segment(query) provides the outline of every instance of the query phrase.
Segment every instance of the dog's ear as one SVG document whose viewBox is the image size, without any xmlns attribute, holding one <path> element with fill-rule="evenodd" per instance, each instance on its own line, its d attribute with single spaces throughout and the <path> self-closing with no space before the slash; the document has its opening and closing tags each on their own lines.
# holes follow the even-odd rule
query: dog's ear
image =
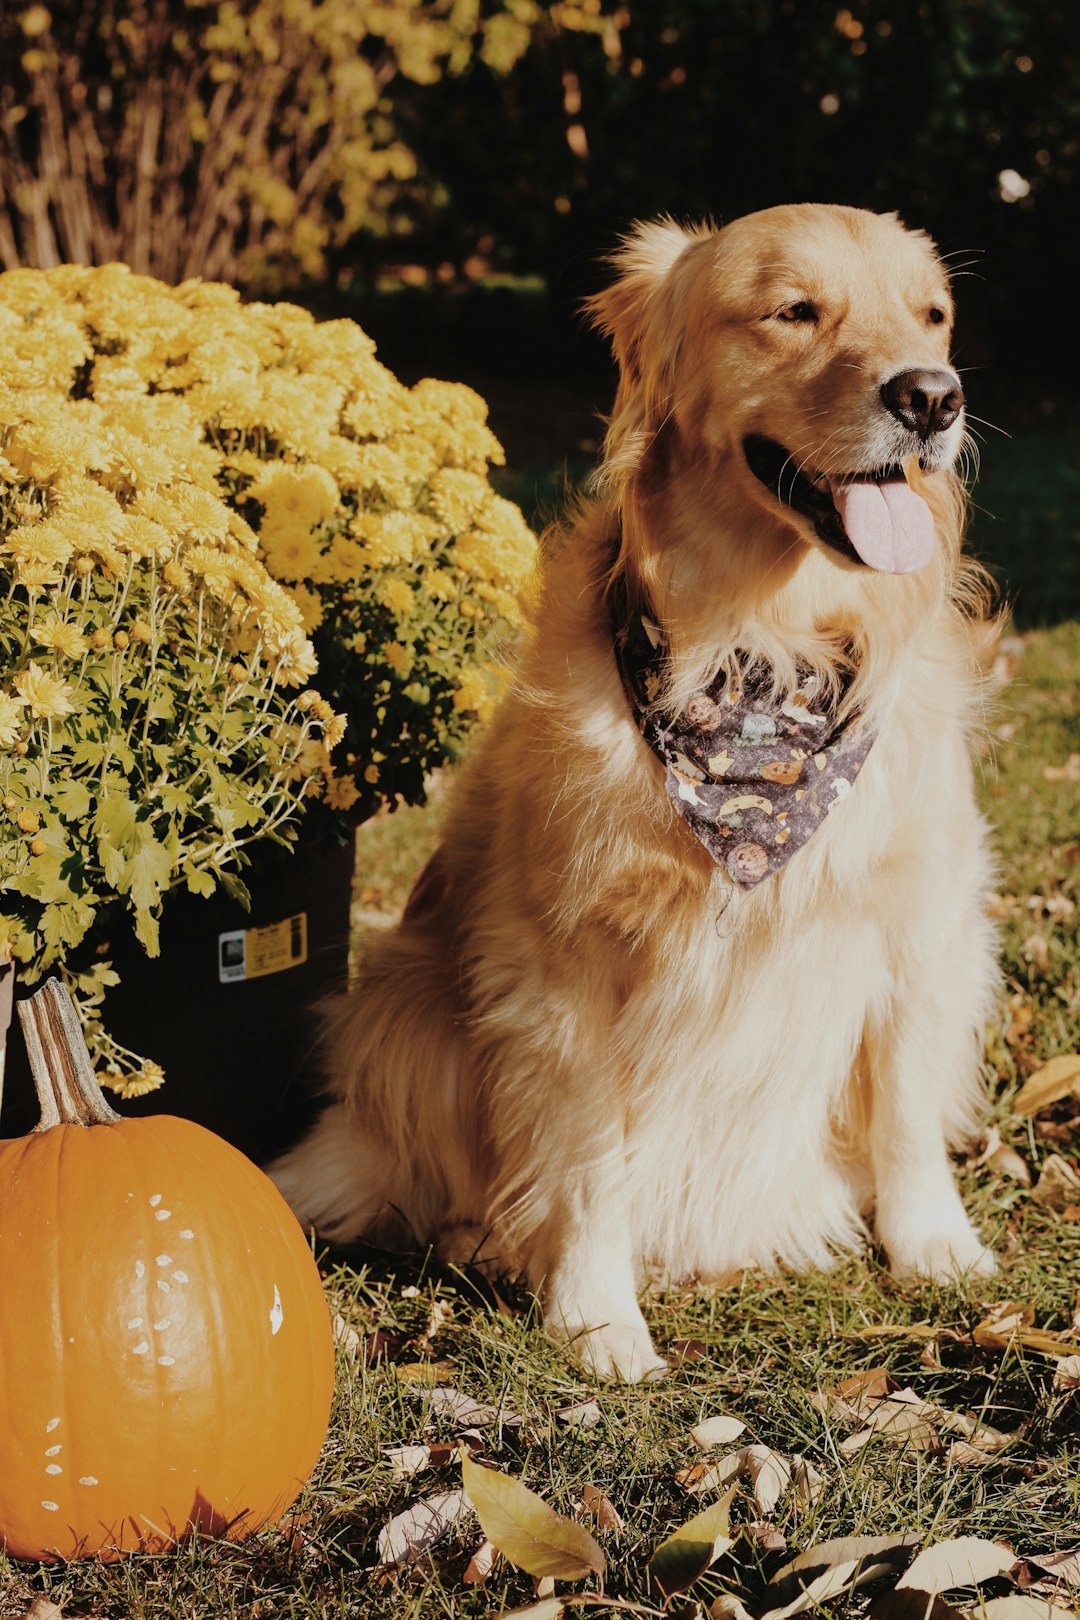
<svg viewBox="0 0 1080 1620">
<path fill-rule="evenodd" d="M 634 385 L 643 381 L 648 370 L 673 364 L 681 335 L 674 327 L 674 301 L 660 296 L 674 267 L 689 247 L 709 233 L 704 229 L 687 229 L 669 218 L 635 224 L 608 260 L 616 275 L 611 285 L 587 300 L 585 307 L 595 327 L 610 339 L 624 379 Z"/>
<path fill-rule="evenodd" d="M 710 226 L 684 227 L 669 219 L 634 225 L 609 260 L 616 273 L 612 285 L 586 302 L 586 309 L 596 327 L 610 338 L 620 369 L 620 379 L 605 444 L 604 462 L 597 481 L 619 480 L 638 472 L 656 433 L 668 417 L 677 360 L 683 342 L 689 301 L 679 293 L 684 272 L 689 272 L 689 251 L 714 234 Z"/>
</svg>

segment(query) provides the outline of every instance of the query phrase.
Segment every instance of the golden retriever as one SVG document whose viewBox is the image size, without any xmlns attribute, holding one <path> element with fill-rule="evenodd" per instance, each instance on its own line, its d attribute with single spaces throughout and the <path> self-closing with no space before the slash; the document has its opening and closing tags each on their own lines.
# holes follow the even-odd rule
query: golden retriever
<svg viewBox="0 0 1080 1620">
<path fill-rule="evenodd" d="M 542 1298 L 547 1322 L 598 1373 L 636 1379 L 663 1371 L 636 1297 L 643 1264 L 706 1281 L 745 1266 L 823 1265 L 874 1229 L 897 1274 L 941 1278 L 994 1269 L 960 1202 L 948 1155 L 979 1107 L 980 1031 L 995 991 L 995 943 L 984 913 L 991 863 L 973 791 L 972 746 L 982 718 L 979 656 L 990 636 L 979 569 L 961 556 L 964 497 L 954 466 L 965 434 L 962 390 L 948 359 L 953 310 L 946 271 L 931 241 L 888 214 L 805 203 L 770 209 L 717 229 L 660 222 L 635 227 L 614 258 L 616 277 L 591 310 L 614 346 L 621 374 L 595 494 L 546 540 L 540 583 L 512 688 L 459 782 L 440 846 L 396 930 L 370 949 L 356 985 L 334 1007 L 326 1035 L 334 1103 L 274 1174 L 299 1215 L 330 1236 L 443 1238 L 523 1273 Z"/>
</svg>

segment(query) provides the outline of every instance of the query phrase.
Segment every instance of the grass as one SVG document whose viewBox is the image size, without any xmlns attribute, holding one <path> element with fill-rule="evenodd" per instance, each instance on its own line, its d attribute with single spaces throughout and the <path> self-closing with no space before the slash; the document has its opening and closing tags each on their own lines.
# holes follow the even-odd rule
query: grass
<svg viewBox="0 0 1080 1620">
<path fill-rule="evenodd" d="M 484 1586 L 465 1586 L 462 1576 L 480 1531 L 467 1517 L 411 1570 L 384 1582 L 372 1577 L 379 1528 L 414 1500 L 458 1483 L 455 1463 L 396 1483 L 383 1453 L 389 1445 L 454 1438 L 453 1424 L 425 1412 L 423 1377 L 434 1377 L 525 1420 L 483 1429 L 484 1459 L 515 1473 L 563 1514 L 572 1511 L 587 1483 L 606 1491 L 625 1527 L 597 1533 L 608 1555 L 607 1593 L 646 1603 L 643 1569 L 655 1544 L 712 1499 L 687 1496 L 674 1475 L 698 1456 L 688 1432 L 701 1417 L 727 1411 L 747 1423 L 747 1438 L 808 1457 L 826 1478 L 824 1493 L 811 1510 L 783 1497 L 773 1519 L 792 1551 L 833 1536 L 905 1530 L 931 1542 L 959 1533 L 1008 1538 L 1019 1552 L 1039 1552 L 1080 1542 L 1080 1392 L 1054 1389 L 1052 1360 L 1035 1353 L 981 1349 L 969 1334 L 992 1300 L 1011 1298 L 1031 1306 L 1040 1327 L 1064 1331 L 1078 1308 L 1080 1220 L 1043 1210 L 1018 1183 L 986 1164 L 960 1170 L 965 1200 L 1004 1262 L 1000 1277 L 971 1291 L 899 1285 L 873 1252 L 852 1258 L 827 1275 L 747 1275 L 724 1289 L 654 1293 L 645 1309 L 660 1346 L 690 1346 L 664 1382 L 641 1389 L 596 1387 L 545 1337 L 528 1299 L 416 1256 L 395 1260 L 358 1250 L 326 1256 L 327 1296 L 355 1339 L 340 1348 L 335 1412 L 323 1456 L 293 1524 L 236 1549 L 211 1541 L 115 1566 L 19 1567 L 0 1556 L 0 1616 L 21 1615 L 33 1593 L 46 1593 L 67 1613 L 114 1617 L 349 1617 L 399 1620 L 492 1616 L 533 1599 L 532 1581 L 501 1560 Z M 1080 1109 L 1062 1103 L 1034 1122 L 1016 1122 L 1009 1107 L 1018 1085 L 1046 1056 L 1080 1048 L 1080 774 L 1066 764 L 1080 749 L 1080 591 L 1071 500 L 1077 476 L 1051 440 L 1008 445 L 980 497 L 975 544 L 1019 584 L 1018 637 L 1005 645 L 1009 674 L 981 768 L 983 800 L 996 827 L 1005 994 L 986 1046 L 995 1122 L 1036 1173 L 1050 1152 L 1080 1158 Z M 821 1411 L 811 1397 L 864 1368 L 883 1365 L 925 1398 L 1018 1434 L 1008 1449 L 976 1468 L 880 1438 L 852 1457 L 839 1450 L 848 1427 Z M 433 843 L 440 803 L 424 810 L 403 810 L 362 830 L 357 893 L 358 922 L 371 927 L 394 914 Z M 706 1601 L 729 1589 L 753 1605 L 768 1561 L 745 1536 L 696 1591 Z M 594 1428 L 569 1427 L 554 1415 L 560 1407 L 595 1397 L 601 1418 Z M 939 1340 L 873 1332 L 927 1324 L 956 1332 Z M 860 1593 L 833 1606 L 835 1614 L 864 1614 L 871 1599 Z M 754 1515 L 745 1485 L 733 1510 L 739 1524 Z"/>
</svg>

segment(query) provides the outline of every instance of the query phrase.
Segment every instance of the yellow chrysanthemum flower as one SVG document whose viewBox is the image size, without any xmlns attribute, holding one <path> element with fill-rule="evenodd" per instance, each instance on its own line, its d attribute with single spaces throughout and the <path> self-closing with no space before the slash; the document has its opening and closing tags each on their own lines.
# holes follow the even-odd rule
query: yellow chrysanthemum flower
<svg viewBox="0 0 1080 1620">
<path fill-rule="evenodd" d="M 23 707 L 20 701 L 5 693 L 0 693 L 0 748 L 9 749 L 18 738 L 23 722 Z"/>
<path fill-rule="evenodd" d="M 126 1074 L 100 1073 L 96 1076 L 100 1084 L 108 1088 L 124 1099 L 134 1099 L 158 1090 L 164 1084 L 165 1072 L 160 1064 L 146 1060 L 139 1070 Z"/>
<path fill-rule="evenodd" d="M 15 674 L 13 682 L 22 702 L 36 718 L 59 718 L 74 712 L 73 690 L 69 684 L 52 675 L 41 665 L 32 662 L 23 670 Z"/>
<path fill-rule="evenodd" d="M 75 625 L 55 617 L 50 617 L 35 624 L 33 632 L 34 640 L 40 645 L 51 649 L 70 659 L 82 657 L 89 649 L 89 642 Z"/>
</svg>

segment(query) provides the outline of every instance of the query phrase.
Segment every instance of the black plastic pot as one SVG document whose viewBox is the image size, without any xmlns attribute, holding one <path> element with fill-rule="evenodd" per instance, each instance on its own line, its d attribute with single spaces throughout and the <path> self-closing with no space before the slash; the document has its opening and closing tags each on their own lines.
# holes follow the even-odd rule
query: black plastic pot
<svg viewBox="0 0 1080 1620">
<path fill-rule="evenodd" d="M 104 1006 L 105 1025 L 120 1044 L 163 1065 L 167 1082 L 159 1091 L 118 1104 L 124 1115 L 174 1114 L 193 1119 L 220 1134 L 258 1162 L 264 1162 L 297 1139 L 319 1108 L 315 1002 L 347 983 L 353 846 L 262 855 L 255 875 L 244 874 L 252 895 L 251 913 L 222 893 L 204 899 L 180 891 L 166 897 L 161 921 L 161 956 L 148 959 L 125 923 L 105 952 L 121 976 L 121 984 L 108 992 Z M 30 1131 L 36 1122 L 33 1090 L 17 1017 L 11 1026 L 0 1136 L 11 1137 Z"/>
</svg>

